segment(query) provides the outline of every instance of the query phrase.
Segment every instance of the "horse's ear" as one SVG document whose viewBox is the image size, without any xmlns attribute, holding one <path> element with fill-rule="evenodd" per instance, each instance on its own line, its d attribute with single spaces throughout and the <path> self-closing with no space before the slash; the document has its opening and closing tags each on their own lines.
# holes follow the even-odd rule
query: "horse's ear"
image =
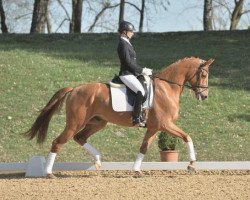
<svg viewBox="0 0 250 200">
<path fill-rule="evenodd" d="M 211 65 L 214 61 L 215 60 L 211 58 L 203 64 L 203 66 L 207 66 Z"/>
</svg>

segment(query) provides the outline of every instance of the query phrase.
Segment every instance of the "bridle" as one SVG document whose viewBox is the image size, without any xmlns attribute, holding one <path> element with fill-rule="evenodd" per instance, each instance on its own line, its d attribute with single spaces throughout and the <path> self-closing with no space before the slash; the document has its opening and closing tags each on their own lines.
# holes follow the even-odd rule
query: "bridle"
<svg viewBox="0 0 250 200">
<path fill-rule="evenodd" d="M 202 85 L 198 84 L 200 81 L 201 75 L 204 70 L 207 74 L 209 74 L 207 70 L 205 69 L 204 68 L 204 63 L 202 63 L 198 68 L 198 69 L 191 79 L 189 80 L 187 81 L 189 81 L 195 76 L 197 76 L 197 81 L 195 85 L 195 86 L 192 87 L 193 91 L 197 94 L 195 95 L 201 95 L 199 96 L 204 97 L 203 92 L 207 90 L 208 90 L 208 85 Z"/>
<path fill-rule="evenodd" d="M 195 85 L 193 86 L 191 86 L 187 84 L 180 84 L 167 79 L 165 79 L 156 75 L 153 76 L 153 78 L 157 78 L 164 81 L 169 83 L 172 84 L 178 85 L 180 87 L 186 87 L 193 90 L 196 94 L 197 95 L 203 95 L 202 93 L 207 90 L 209 89 L 208 85 L 203 85 L 199 84 L 199 83 L 201 76 L 202 72 L 205 71 L 208 75 L 208 71 L 205 69 L 204 68 L 205 66 L 203 62 L 198 68 L 196 72 L 189 79 L 184 82 L 189 82 L 191 80 L 196 76 L 197 76 L 197 81 Z"/>
</svg>

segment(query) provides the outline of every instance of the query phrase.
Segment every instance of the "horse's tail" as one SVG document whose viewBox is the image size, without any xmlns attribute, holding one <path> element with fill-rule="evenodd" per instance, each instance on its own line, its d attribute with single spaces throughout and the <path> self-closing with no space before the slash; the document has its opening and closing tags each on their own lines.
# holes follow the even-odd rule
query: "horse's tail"
<svg viewBox="0 0 250 200">
<path fill-rule="evenodd" d="M 41 110 L 39 115 L 34 123 L 30 129 L 26 132 L 23 134 L 30 140 L 31 140 L 35 137 L 37 137 L 37 143 L 39 143 L 39 144 L 44 142 L 47 135 L 47 131 L 48 129 L 49 123 L 53 115 L 56 111 L 60 109 L 64 99 L 65 99 L 67 93 L 71 92 L 74 89 L 70 87 L 66 88 L 64 88 L 57 91 L 44 108 Z"/>
</svg>

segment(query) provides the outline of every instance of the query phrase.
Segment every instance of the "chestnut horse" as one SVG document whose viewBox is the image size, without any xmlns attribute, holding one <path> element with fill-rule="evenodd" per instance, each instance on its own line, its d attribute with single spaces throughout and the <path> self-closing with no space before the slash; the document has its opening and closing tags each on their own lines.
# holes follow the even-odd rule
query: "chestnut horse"
<svg viewBox="0 0 250 200">
<path fill-rule="evenodd" d="M 51 149 L 46 162 L 45 173 L 48 177 L 54 177 L 52 173 L 52 168 L 57 154 L 63 145 L 72 138 L 86 150 L 95 157 L 95 164 L 97 168 L 101 167 L 100 153 L 91 145 L 86 141 L 90 136 L 105 127 L 108 122 L 123 126 L 133 127 L 131 112 L 116 112 L 112 109 L 109 85 L 104 83 L 91 83 L 81 85 L 75 88 L 69 87 L 61 89 L 57 91 L 48 103 L 42 110 L 30 130 L 24 134 L 30 139 L 37 137 L 37 143 L 43 143 L 46 137 L 49 124 L 52 116 L 59 108 L 65 98 L 67 97 L 66 104 L 66 125 L 64 131 L 53 141 Z M 133 171 L 140 172 L 142 161 L 146 152 L 153 141 L 158 131 L 163 131 L 184 140 L 187 145 L 190 163 L 187 169 L 194 170 L 194 164 L 196 158 L 192 140 L 189 135 L 175 125 L 175 121 L 177 120 L 179 111 L 179 104 L 180 96 L 186 84 L 194 91 L 198 100 L 205 100 L 208 96 L 208 79 L 209 67 L 214 60 L 212 59 L 205 61 L 198 58 L 191 57 L 182 59 L 172 64 L 157 74 L 153 76 L 153 80 L 155 91 L 153 106 L 148 112 L 148 117 L 146 127 L 147 130 L 140 148 L 140 152 L 134 162 Z"/>
</svg>

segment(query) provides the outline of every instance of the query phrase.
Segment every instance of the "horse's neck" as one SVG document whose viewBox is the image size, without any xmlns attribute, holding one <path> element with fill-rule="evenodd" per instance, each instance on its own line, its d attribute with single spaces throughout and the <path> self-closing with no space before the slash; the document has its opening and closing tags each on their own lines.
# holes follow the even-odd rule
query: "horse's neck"
<svg viewBox="0 0 250 200">
<path fill-rule="evenodd" d="M 191 57 L 189 58 L 185 58 L 174 63 L 169 66 L 159 73 L 158 76 L 169 81 L 176 83 L 180 85 L 184 85 L 187 80 L 190 80 L 194 74 L 198 67 L 202 62 L 202 60 L 198 58 Z"/>
<path fill-rule="evenodd" d="M 184 85 L 189 72 L 189 68 L 184 65 L 178 64 L 180 65 L 174 64 L 171 65 L 163 71 L 158 74 L 158 78 L 159 77 L 161 78 L 177 84 L 180 85 Z"/>
</svg>

